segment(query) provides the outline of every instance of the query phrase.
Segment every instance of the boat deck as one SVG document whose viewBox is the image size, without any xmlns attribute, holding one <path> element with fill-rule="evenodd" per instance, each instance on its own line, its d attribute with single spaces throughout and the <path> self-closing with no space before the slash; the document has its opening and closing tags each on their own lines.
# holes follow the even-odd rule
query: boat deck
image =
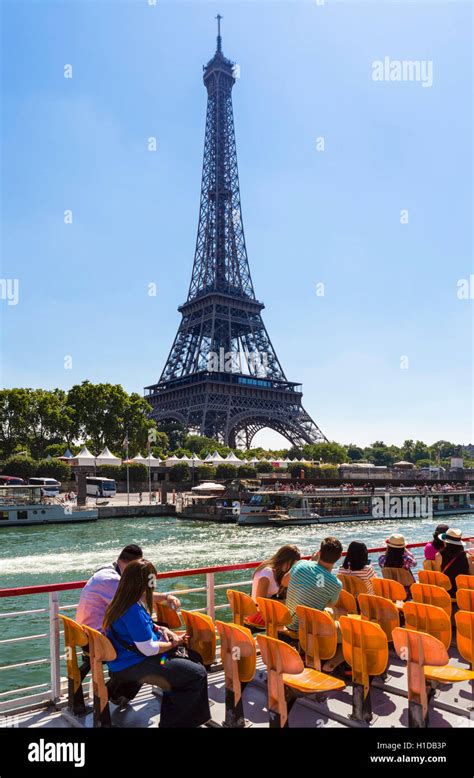
<svg viewBox="0 0 474 778">
<path fill-rule="evenodd" d="M 371 695 L 374 718 L 370 724 L 356 722 L 349 717 L 352 710 L 352 683 L 348 678 L 346 688 L 330 695 L 311 695 L 298 699 L 291 711 L 288 726 L 302 728 L 322 727 L 343 728 L 408 728 L 408 710 L 406 668 L 393 651 L 390 651 L 387 676 L 373 679 Z M 429 728 L 474 728 L 473 690 L 469 683 L 438 686 L 430 705 Z M 119 728 L 146 728 L 159 726 L 161 692 L 145 684 L 138 695 L 125 709 L 121 710 L 110 704 L 112 726 Z M 15 726 L 26 728 L 81 727 L 92 728 L 92 712 L 82 717 L 74 717 L 67 711 L 66 699 L 64 695 L 58 705 L 25 711 L 9 712 L 9 716 L 15 716 Z M 267 692 L 265 667 L 259 657 L 255 678 L 245 689 L 243 695 L 245 717 L 251 727 L 268 728 Z M 225 718 L 225 687 L 222 666 L 218 664 L 209 672 L 209 694 L 213 726 L 221 727 Z M 467 663 L 458 656 L 454 643 L 449 650 L 450 664 L 468 669 Z"/>
</svg>

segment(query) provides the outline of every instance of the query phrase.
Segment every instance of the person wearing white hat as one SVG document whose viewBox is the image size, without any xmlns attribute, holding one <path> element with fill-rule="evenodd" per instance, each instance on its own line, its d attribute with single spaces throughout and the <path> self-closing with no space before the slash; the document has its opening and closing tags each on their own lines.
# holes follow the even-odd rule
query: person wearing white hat
<svg viewBox="0 0 474 778">
<path fill-rule="evenodd" d="M 387 548 L 386 552 L 379 557 L 378 563 L 381 568 L 388 567 L 399 568 L 403 568 L 409 571 L 418 564 L 417 563 L 412 553 L 406 547 L 406 542 L 404 536 L 399 533 L 393 533 L 386 541 Z M 406 587 L 408 596 L 410 592 L 409 587 Z"/>
<path fill-rule="evenodd" d="M 456 577 L 461 574 L 469 574 L 470 570 L 469 561 L 466 551 L 465 545 L 462 539 L 462 530 L 457 528 L 450 528 L 446 531 L 438 536 L 445 546 L 437 553 L 435 560 L 436 569 L 448 576 L 451 582 L 451 586 L 450 593 L 451 597 L 455 597 L 457 588 L 456 581 Z"/>
</svg>

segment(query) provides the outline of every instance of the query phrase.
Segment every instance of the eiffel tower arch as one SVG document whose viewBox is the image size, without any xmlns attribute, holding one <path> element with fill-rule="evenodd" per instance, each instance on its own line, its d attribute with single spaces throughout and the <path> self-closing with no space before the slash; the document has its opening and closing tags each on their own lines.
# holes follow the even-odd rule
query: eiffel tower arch
<svg viewBox="0 0 474 778">
<path fill-rule="evenodd" d="M 145 388 L 145 396 L 152 407 L 152 416 L 158 424 L 177 420 L 190 431 L 213 438 L 233 447 L 240 445 L 249 446 L 255 434 L 265 427 L 280 433 L 296 447 L 327 439 L 302 406 L 302 390 L 299 384 L 287 380 L 260 315 L 265 305 L 256 298 L 251 278 L 243 227 L 231 91 L 236 81 L 234 64 L 223 55 L 219 15 L 217 50 L 204 69 L 203 80 L 208 94 L 198 229 L 192 275 L 186 302 L 178 308 L 182 318 L 159 382 Z"/>
</svg>

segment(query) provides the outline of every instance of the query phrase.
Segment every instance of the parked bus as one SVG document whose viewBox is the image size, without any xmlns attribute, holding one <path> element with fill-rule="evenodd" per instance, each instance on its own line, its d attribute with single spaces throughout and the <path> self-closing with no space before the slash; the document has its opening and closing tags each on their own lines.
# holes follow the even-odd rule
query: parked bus
<svg viewBox="0 0 474 778">
<path fill-rule="evenodd" d="M 44 496 L 51 497 L 55 497 L 59 496 L 61 486 L 61 482 L 53 478 L 38 477 L 34 477 L 29 479 L 28 484 L 36 486 L 41 486 Z"/>
<path fill-rule="evenodd" d="M 86 487 L 88 496 L 112 498 L 116 496 L 116 483 L 114 479 L 99 477 L 86 477 Z"/>
</svg>

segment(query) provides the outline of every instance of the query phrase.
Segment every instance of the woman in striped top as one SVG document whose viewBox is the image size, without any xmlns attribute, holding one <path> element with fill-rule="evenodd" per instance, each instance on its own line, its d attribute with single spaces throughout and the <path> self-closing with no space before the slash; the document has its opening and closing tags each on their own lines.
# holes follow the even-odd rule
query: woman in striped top
<svg viewBox="0 0 474 778">
<path fill-rule="evenodd" d="M 376 576 L 375 570 L 370 563 L 367 546 L 362 542 L 356 541 L 352 541 L 349 546 L 341 568 L 338 571 L 338 575 L 353 575 L 358 577 L 365 583 L 368 594 L 374 594 L 371 579 Z"/>
</svg>

